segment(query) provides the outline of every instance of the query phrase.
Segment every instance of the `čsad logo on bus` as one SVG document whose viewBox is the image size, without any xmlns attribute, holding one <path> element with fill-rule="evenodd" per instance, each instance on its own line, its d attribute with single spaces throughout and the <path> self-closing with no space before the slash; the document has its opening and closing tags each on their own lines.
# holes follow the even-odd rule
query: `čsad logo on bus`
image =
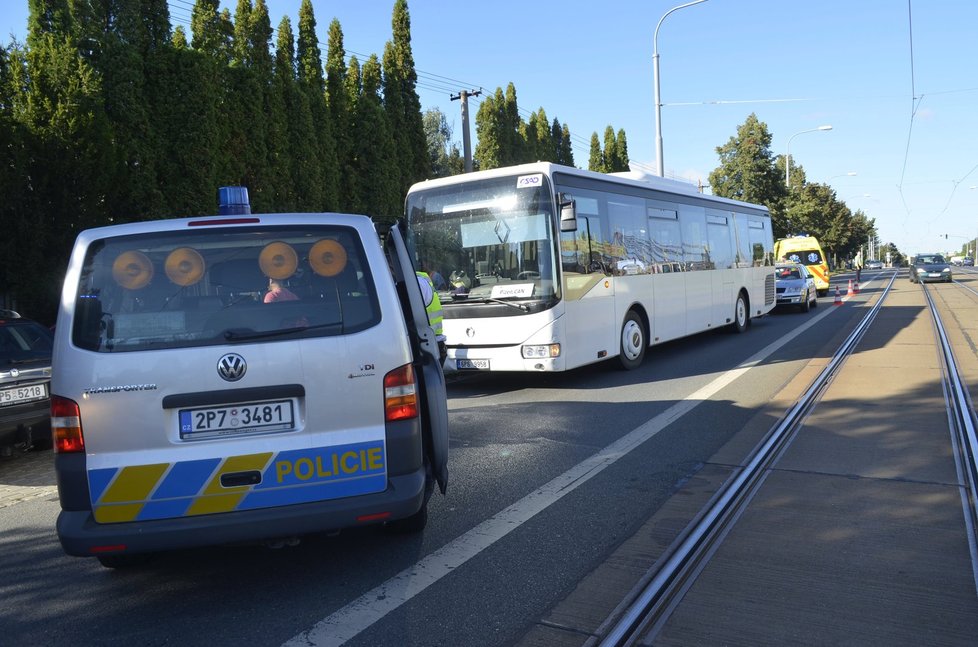
<svg viewBox="0 0 978 647">
<path fill-rule="evenodd" d="M 518 177 L 517 182 L 517 188 L 537 187 L 541 185 L 543 177 L 542 174 L 534 174 L 532 175 L 526 175 Z"/>
</svg>

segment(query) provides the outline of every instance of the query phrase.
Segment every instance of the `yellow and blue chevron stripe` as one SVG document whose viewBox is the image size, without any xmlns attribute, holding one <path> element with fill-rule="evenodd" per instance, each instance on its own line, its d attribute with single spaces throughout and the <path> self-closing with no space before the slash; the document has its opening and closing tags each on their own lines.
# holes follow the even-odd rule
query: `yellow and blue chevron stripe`
<svg viewBox="0 0 978 647">
<path fill-rule="evenodd" d="M 384 441 L 378 440 L 337 446 L 283 451 L 165 463 L 94 469 L 88 473 L 90 491 L 95 520 L 100 523 L 117 523 L 210 514 L 312 502 L 379 492 L 386 488 L 386 461 Z M 254 474 L 254 484 L 222 484 L 222 477 Z"/>
</svg>

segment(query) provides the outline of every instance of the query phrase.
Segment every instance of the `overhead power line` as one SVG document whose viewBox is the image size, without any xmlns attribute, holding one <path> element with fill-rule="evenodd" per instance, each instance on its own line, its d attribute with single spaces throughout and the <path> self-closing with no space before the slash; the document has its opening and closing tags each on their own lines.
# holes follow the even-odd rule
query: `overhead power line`
<svg viewBox="0 0 978 647">
<path fill-rule="evenodd" d="M 449 94 L 449 99 L 453 99 L 452 93 L 457 92 L 459 87 L 479 87 L 479 92 L 468 91 L 468 98 L 472 99 L 476 107 L 482 104 L 478 97 L 482 92 L 481 88 L 486 86 L 415 68 L 417 78 L 416 87 L 432 92 Z M 194 3 L 189 0 L 168 0 L 171 22 L 185 27 L 188 35 L 192 34 L 191 22 Z M 576 155 L 581 154 L 585 160 L 590 156 L 590 138 L 578 135 L 570 131 L 571 146 Z M 344 58 L 348 64 L 355 55 L 360 60 L 368 59 L 369 55 L 344 47 Z M 325 64 L 329 46 L 317 38 L 317 43 L 321 51 L 321 61 Z M 518 114 L 527 121 L 536 112 L 518 106 Z M 643 170 L 652 171 L 651 167 L 629 159 L 629 163 Z M 272 26 L 272 37 L 277 33 L 277 29 Z M 796 99 L 801 102 L 807 99 Z"/>
</svg>

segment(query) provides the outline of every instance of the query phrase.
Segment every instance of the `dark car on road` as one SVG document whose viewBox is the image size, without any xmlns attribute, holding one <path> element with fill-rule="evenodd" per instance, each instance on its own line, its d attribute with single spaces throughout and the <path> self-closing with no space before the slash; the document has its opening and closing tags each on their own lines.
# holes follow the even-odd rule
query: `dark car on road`
<svg viewBox="0 0 978 647">
<path fill-rule="evenodd" d="M 51 362 L 53 342 L 51 331 L 34 321 L 20 317 L 0 316 L 0 455 L 9 455 L 15 450 L 27 450 L 33 445 L 50 445 L 50 392 Z"/>
<path fill-rule="evenodd" d="M 936 253 L 926 253 L 915 256 L 913 264 L 910 267 L 910 281 L 916 283 L 932 281 L 952 282 L 952 273 L 951 268 L 944 256 Z"/>
</svg>

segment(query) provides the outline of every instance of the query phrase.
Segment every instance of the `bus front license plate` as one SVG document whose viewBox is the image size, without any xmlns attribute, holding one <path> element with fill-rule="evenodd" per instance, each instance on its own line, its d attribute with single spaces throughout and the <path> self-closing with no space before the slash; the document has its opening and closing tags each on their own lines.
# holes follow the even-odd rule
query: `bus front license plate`
<svg viewBox="0 0 978 647">
<path fill-rule="evenodd" d="M 460 358 L 456 360 L 456 366 L 458 370 L 490 370 L 490 363 L 488 359 L 470 359 Z"/>
</svg>

